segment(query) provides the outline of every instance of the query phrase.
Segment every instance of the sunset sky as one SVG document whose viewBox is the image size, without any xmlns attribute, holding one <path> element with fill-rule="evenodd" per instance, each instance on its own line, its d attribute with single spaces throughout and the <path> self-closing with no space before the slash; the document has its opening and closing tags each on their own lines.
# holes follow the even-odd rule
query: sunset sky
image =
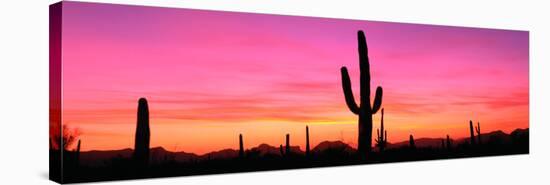
<svg viewBox="0 0 550 185">
<path fill-rule="evenodd" d="M 284 143 L 286 133 L 290 134 L 291 144 L 305 148 L 305 126 L 309 124 L 311 145 L 327 140 L 341 140 L 354 146 L 357 142 L 357 116 L 351 113 L 346 106 L 340 80 L 340 66 L 348 67 L 356 100 L 359 101 L 359 69 L 356 32 L 364 29 L 369 49 L 373 93 L 377 85 L 384 88 L 385 125 L 389 142 L 404 141 L 411 133 L 416 138 L 449 136 L 456 138 L 469 136 L 468 120 L 480 121 L 482 132 L 501 130 L 507 133 L 517 128 L 529 128 L 529 32 L 349 20 L 224 12 L 69 2 L 64 2 L 62 27 L 63 123 L 81 130 L 82 151 L 133 148 L 138 99 L 143 96 L 149 101 L 151 136 L 151 147 L 162 146 L 168 150 L 202 153 L 229 148 L 238 148 L 238 134 L 243 133 L 245 147 L 250 148 L 265 143 L 275 146 Z M 374 136 L 379 125 L 380 113 L 374 115 Z"/>
</svg>

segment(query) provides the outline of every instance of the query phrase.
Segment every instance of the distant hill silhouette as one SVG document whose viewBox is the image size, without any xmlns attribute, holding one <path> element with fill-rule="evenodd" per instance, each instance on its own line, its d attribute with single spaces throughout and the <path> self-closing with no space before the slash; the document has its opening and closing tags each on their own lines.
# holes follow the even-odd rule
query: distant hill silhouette
<svg viewBox="0 0 550 185">
<path fill-rule="evenodd" d="M 234 158 L 238 157 L 239 153 L 238 155 L 239 151 L 238 150 L 230 149 L 225 149 L 217 151 L 216 151 L 204 154 L 198 157 L 201 159 L 219 159 Z"/>
<path fill-rule="evenodd" d="M 114 158 L 129 158 L 131 157 L 133 153 L 133 149 L 127 148 L 126 149 L 116 150 L 103 150 L 105 151 L 95 150 L 83 152 L 80 153 L 80 162 L 82 165 L 89 166 L 103 166 L 107 164 L 105 163 Z"/>
<path fill-rule="evenodd" d="M 526 129 L 517 129 L 512 132 L 511 132 L 510 136 L 513 140 L 520 141 L 527 139 L 527 143 L 528 142 L 529 136 L 529 128 L 524 128 Z"/>
<path fill-rule="evenodd" d="M 500 130 L 494 131 L 487 133 L 482 133 L 481 138 L 482 144 L 503 144 L 510 143 L 513 139 L 513 137 L 519 138 L 528 135 L 529 130 L 528 129 L 517 129 L 509 134 L 507 134 Z M 416 147 L 425 148 L 429 147 L 436 148 L 441 148 L 441 140 L 446 138 L 440 137 L 442 138 L 424 138 L 414 139 Z M 409 141 L 403 141 L 395 143 L 388 143 L 388 148 L 393 149 L 398 148 L 405 147 L 409 145 Z M 469 142 L 470 137 L 463 137 L 465 138 L 452 139 L 454 144 L 461 144 Z"/>
<path fill-rule="evenodd" d="M 280 151 L 278 147 L 276 147 L 266 144 L 260 144 L 259 146 L 251 148 L 248 152 L 256 152 L 260 155 L 262 156 L 271 155 L 281 155 Z M 292 152 L 292 148 L 291 146 L 291 150 Z"/>
<path fill-rule="evenodd" d="M 152 164 L 158 164 L 164 162 L 168 160 L 172 160 L 176 162 L 189 162 L 198 157 L 197 155 L 193 153 L 181 152 L 173 152 L 165 150 L 163 147 L 156 147 L 151 149 L 150 153 L 151 161 Z"/>
<path fill-rule="evenodd" d="M 110 160 L 118 158 L 132 158 L 133 150 L 129 148 L 125 149 L 117 150 L 106 150 L 102 151 L 98 150 L 94 150 L 80 153 L 80 164 L 88 166 L 102 166 L 107 165 Z M 166 161 L 167 159 L 171 159 L 177 162 L 188 162 L 194 159 L 198 159 L 198 155 L 192 153 L 180 152 L 174 152 L 168 151 L 161 147 L 151 148 L 151 161 L 153 164 L 162 161 Z"/>
<path fill-rule="evenodd" d="M 335 149 L 349 153 L 355 153 L 357 150 L 353 148 L 347 144 L 342 142 L 343 141 L 323 141 L 313 148 L 313 153 L 321 153 L 327 150 L 333 150 Z"/>
<path fill-rule="evenodd" d="M 157 164 L 169 160 L 182 163 L 189 162 L 196 160 L 213 160 L 237 158 L 239 151 L 234 149 L 225 149 L 208 153 L 201 155 L 182 151 L 176 152 L 168 151 L 161 147 L 156 147 L 151 149 L 150 155 L 152 164 Z M 131 158 L 133 151 L 131 148 L 117 150 L 108 150 L 102 151 L 96 150 L 81 152 L 80 156 L 81 164 L 88 166 L 103 166 L 108 164 L 108 162 L 114 158 Z M 482 144 L 507 144 L 513 141 L 520 141 L 524 138 L 528 138 L 529 132 L 529 128 L 525 129 L 517 129 L 509 134 L 499 130 L 487 133 L 481 134 Z M 312 149 L 312 154 L 322 154 L 328 151 L 335 152 L 340 152 L 350 154 L 355 154 L 358 150 L 341 141 L 323 141 Z M 255 155 L 256 157 L 275 156 L 281 156 L 279 148 L 266 144 L 261 144 L 245 151 L 246 155 Z M 416 147 L 421 148 L 441 148 L 441 140 L 445 138 L 420 138 L 415 140 Z M 408 147 L 410 141 L 403 141 L 395 143 L 388 143 L 387 149 L 395 149 Z M 291 153 L 299 155 L 305 155 L 305 151 L 302 151 L 299 146 L 291 146 Z M 465 138 L 453 139 L 453 143 L 457 145 L 469 142 L 469 137 L 463 137 Z"/>
<path fill-rule="evenodd" d="M 415 146 L 420 148 L 431 147 L 441 147 L 441 140 L 445 138 L 417 138 L 419 139 L 414 139 L 415 145 Z M 409 146 L 409 141 L 400 141 L 402 142 L 392 143 L 388 142 L 387 147 L 388 149 L 392 149 L 404 147 Z"/>
<path fill-rule="evenodd" d="M 208 153 L 201 155 L 181 151 L 177 152 L 168 151 L 161 147 L 156 147 L 151 149 L 150 154 L 151 156 L 151 164 L 157 164 L 167 160 L 172 160 L 176 162 L 189 162 L 195 160 L 208 160 L 227 159 L 238 158 L 238 150 L 232 149 L 225 149 Z M 129 158 L 133 155 L 133 150 L 129 148 L 125 149 L 119 150 L 103 150 L 105 151 L 96 150 L 81 152 L 81 164 L 88 166 L 101 166 L 108 165 L 109 161 L 115 158 Z M 269 156 L 281 156 L 279 148 L 266 144 L 261 144 L 258 146 L 246 150 L 246 155 L 256 155 L 260 157 Z M 352 153 L 357 151 L 350 146 L 340 141 L 324 141 L 311 150 L 315 153 L 319 153 L 329 149 L 344 149 L 344 151 Z M 291 153 L 299 155 L 305 155 L 305 152 L 301 150 L 299 146 L 291 146 Z"/>
</svg>

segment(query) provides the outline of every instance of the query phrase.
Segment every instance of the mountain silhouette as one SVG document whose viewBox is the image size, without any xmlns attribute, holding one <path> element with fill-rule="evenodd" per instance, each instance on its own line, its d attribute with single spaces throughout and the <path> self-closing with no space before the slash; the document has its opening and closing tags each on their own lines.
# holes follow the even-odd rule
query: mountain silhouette
<svg viewBox="0 0 550 185">
<path fill-rule="evenodd" d="M 177 152 L 168 151 L 162 147 L 155 147 L 150 149 L 150 158 L 152 164 L 157 164 L 168 160 L 172 160 L 176 162 L 189 162 L 195 160 L 230 159 L 239 157 L 238 150 L 232 149 L 225 149 L 207 153 L 200 155 L 181 151 Z M 109 164 L 109 161 L 115 158 L 129 158 L 133 155 L 133 150 L 129 148 L 118 150 L 94 150 L 81 152 L 81 157 L 80 159 L 82 164 L 88 166 L 104 166 Z M 327 150 L 341 150 L 350 153 L 356 152 L 356 149 L 340 141 L 324 141 L 312 149 L 312 153 L 321 153 Z M 279 148 L 264 143 L 252 148 L 246 150 L 246 154 L 255 154 L 260 157 L 269 156 L 281 156 Z M 294 154 L 305 155 L 305 151 L 302 151 L 299 146 L 291 146 L 290 151 Z"/>
<path fill-rule="evenodd" d="M 526 139 L 527 139 L 528 142 L 529 136 L 529 128 L 524 128 L 526 129 L 517 129 L 513 131 L 510 133 L 510 137 L 514 140 L 520 141 Z"/>
<path fill-rule="evenodd" d="M 415 145 L 415 146 L 420 148 L 431 147 L 441 147 L 441 140 L 445 138 L 417 138 L 419 139 L 414 139 Z M 400 141 L 402 142 L 392 143 L 387 142 L 387 148 L 389 149 L 393 149 L 398 148 L 405 147 L 409 146 L 409 141 Z"/>
<path fill-rule="evenodd" d="M 225 149 L 217 151 L 216 151 L 204 154 L 199 157 L 201 159 L 220 159 L 235 158 L 239 156 L 239 151 L 234 149 Z"/>
<path fill-rule="evenodd" d="M 80 161 L 83 165 L 90 166 L 101 166 L 108 165 L 109 161 L 113 159 L 120 158 L 128 158 L 132 157 L 133 153 L 133 149 L 127 148 L 126 149 L 116 150 L 95 150 L 83 152 L 80 153 Z M 156 147 L 151 149 L 151 160 L 152 164 L 169 159 L 175 160 L 177 162 L 188 162 L 193 159 L 197 159 L 198 157 L 196 154 L 183 152 L 173 152 L 165 150 L 163 147 Z"/>
<path fill-rule="evenodd" d="M 494 131 L 487 133 L 482 133 L 481 138 L 482 144 L 505 144 L 509 143 L 513 140 L 518 140 L 513 138 L 525 138 L 525 136 L 528 136 L 529 132 L 528 128 L 526 129 L 517 129 L 512 132 L 508 134 L 500 130 Z M 429 147 L 436 148 L 441 148 L 441 140 L 446 138 L 440 137 L 442 138 L 424 138 L 414 139 L 416 147 L 425 148 Z M 387 147 L 393 149 L 398 148 L 405 147 L 409 145 L 409 141 L 402 141 L 400 142 L 392 143 L 388 143 Z M 463 144 L 471 141 L 469 137 L 462 137 L 464 138 L 450 139 L 456 144 Z"/>
<path fill-rule="evenodd" d="M 257 153 L 261 156 L 271 155 L 275 155 L 280 156 L 281 154 L 279 148 L 277 147 L 272 146 L 264 143 L 265 144 L 260 144 L 259 146 L 251 148 L 248 152 L 252 152 Z M 293 147 L 291 147 L 291 151 L 293 151 Z"/>
<path fill-rule="evenodd" d="M 315 147 L 312 149 L 313 153 L 321 153 L 327 150 L 332 150 L 337 149 L 346 152 L 351 153 L 355 153 L 357 150 L 353 148 L 347 144 L 342 142 L 343 141 L 324 141 L 320 143 Z"/>
<path fill-rule="evenodd" d="M 156 147 L 151 149 L 150 154 L 152 164 L 156 164 L 169 160 L 173 160 L 176 162 L 189 162 L 198 157 L 197 155 L 193 153 L 181 152 L 173 152 L 165 150 L 163 147 Z"/>
<path fill-rule="evenodd" d="M 239 151 L 234 149 L 224 149 L 199 155 L 182 151 L 175 152 L 169 151 L 161 147 L 153 147 L 150 152 L 151 163 L 156 164 L 170 160 L 181 163 L 199 160 L 231 159 L 239 156 Z M 118 158 L 130 158 L 133 153 L 133 149 L 128 148 L 119 150 L 103 150 L 105 151 L 96 150 L 80 152 L 80 164 L 88 166 L 103 166 L 108 165 L 110 160 Z M 517 129 L 508 134 L 500 130 L 481 134 L 482 144 L 507 144 L 513 142 L 528 142 L 529 128 L 524 129 Z M 320 154 L 328 152 L 338 152 L 348 154 L 353 154 L 358 151 L 349 145 L 340 141 L 323 141 L 312 149 L 313 154 Z M 265 143 L 246 150 L 246 155 L 255 155 L 256 157 L 275 156 L 281 156 L 279 148 Z M 446 138 L 420 138 L 414 140 L 417 148 L 441 148 L 441 140 Z M 394 143 L 387 143 L 387 149 L 394 149 L 408 147 L 410 141 L 403 141 Z M 299 146 L 290 146 L 292 154 L 305 155 L 305 151 L 302 151 Z M 463 138 L 453 139 L 453 143 L 460 144 L 469 142 L 469 136 Z"/>
</svg>

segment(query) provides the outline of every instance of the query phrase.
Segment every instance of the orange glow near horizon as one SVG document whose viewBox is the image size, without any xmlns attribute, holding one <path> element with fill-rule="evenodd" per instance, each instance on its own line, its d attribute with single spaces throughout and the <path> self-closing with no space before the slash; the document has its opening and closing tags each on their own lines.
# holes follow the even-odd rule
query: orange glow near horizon
<svg viewBox="0 0 550 185">
<path fill-rule="evenodd" d="M 160 119 L 156 118 L 157 111 L 151 110 L 151 147 L 161 146 L 170 151 L 180 151 L 193 152 L 200 154 L 229 148 L 238 149 L 238 134 L 243 133 L 246 148 L 252 148 L 264 143 L 274 146 L 285 143 L 285 134 L 290 133 L 292 146 L 298 145 L 303 151 L 305 147 L 305 126 L 308 125 L 310 129 L 310 140 L 312 148 L 323 141 L 331 141 L 340 140 L 356 148 L 357 138 L 357 118 L 353 115 L 340 117 L 341 122 L 321 120 L 317 121 L 291 122 L 273 119 L 274 120 L 264 119 L 256 122 L 214 123 L 210 121 L 194 121 L 181 127 L 182 121 L 175 119 Z M 388 142 L 395 142 L 406 141 L 411 133 L 417 138 L 443 138 L 448 134 L 453 138 L 469 137 L 468 120 L 462 120 L 434 123 L 434 120 L 443 120 L 455 115 L 443 115 L 429 116 L 412 121 L 402 120 L 397 116 L 391 116 L 392 112 L 386 109 L 385 116 L 385 128 L 388 132 Z M 134 139 L 135 123 L 125 124 L 115 123 L 105 123 L 109 127 L 98 128 L 94 122 L 89 124 L 82 123 L 77 126 L 83 132 L 80 138 L 84 141 L 96 141 L 93 143 L 85 143 L 90 147 L 82 147 L 83 151 L 92 150 L 106 150 L 128 148 L 132 148 Z M 501 130 L 508 133 L 517 128 L 527 128 L 528 124 L 518 124 L 499 119 L 497 114 L 495 118 L 487 117 L 472 117 L 475 123 L 480 120 L 483 132 Z M 376 114 L 373 119 L 374 123 L 373 136 L 380 125 L 380 115 Z M 128 110 L 127 114 L 134 116 L 136 110 Z M 520 119 L 526 119 L 528 115 L 518 115 Z M 150 100 L 150 104 L 155 102 Z"/>
<path fill-rule="evenodd" d="M 182 151 L 200 154 L 229 148 L 238 149 L 238 135 L 243 133 L 245 149 L 264 143 L 277 147 L 285 142 L 285 134 L 290 134 L 290 144 L 305 149 L 305 126 L 309 124 L 311 148 L 323 141 L 341 140 L 354 147 L 357 143 L 357 116 L 352 114 L 345 104 L 340 81 L 340 66 L 348 67 L 356 101 L 359 102 L 359 69 L 356 34 L 357 30 L 364 30 L 368 41 L 372 82 L 371 89 L 382 86 L 384 90 L 382 106 L 385 110 L 384 121 L 390 143 L 406 141 L 411 133 L 416 138 L 441 138 L 449 134 L 453 139 L 469 136 L 469 120 L 480 123 L 482 132 L 501 130 L 508 133 L 516 128 L 529 128 L 529 32 L 347 20 L 237 13 L 69 2 L 64 2 L 62 43 L 63 49 L 63 98 L 62 123 L 81 131 L 82 151 L 133 148 L 138 100 L 141 96 L 147 98 L 150 111 L 151 147 L 161 146 L 170 151 Z M 373 137 L 380 125 L 380 112 L 374 115 Z"/>
</svg>

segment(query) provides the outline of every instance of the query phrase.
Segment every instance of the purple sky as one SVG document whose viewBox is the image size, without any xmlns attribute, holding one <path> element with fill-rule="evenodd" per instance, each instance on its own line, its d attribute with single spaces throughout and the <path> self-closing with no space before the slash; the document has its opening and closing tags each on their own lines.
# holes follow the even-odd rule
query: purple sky
<svg viewBox="0 0 550 185">
<path fill-rule="evenodd" d="M 237 134 L 244 133 L 250 147 L 264 142 L 277 146 L 283 142 L 286 132 L 298 137 L 303 135 L 305 124 L 310 125 L 313 142 L 340 139 L 352 144 L 356 141 L 356 118 L 346 107 L 341 89 L 339 67 L 348 66 L 356 100 L 359 93 L 356 30 L 365 30 L 371 62 L 372 89 L 379 85 L 384 88 L 385 123 L 389 133 L 389 140 L 397 141 L 404 140 L 412 133 L 417 137 L 466 136 L 468 120 L 480 121 L 485 131 L 501 129 L 508 132 L 516 128 L 528 127 L 528 102 L 529 32 L 348 20 L 210 11 L 70 2 L 63 2 L 63 63 L 64 123 L 82 130 L 85 150 L 123 148 L 132 146 L 138 97 L 148 97 L 151 113 L 152 145 L 198 153 L 237 146 Z M 379 115 L 375 115 L 375 129 L 378 125 Z M 304 141 L 295 141 L 301 146 Z"/>
</svg>

